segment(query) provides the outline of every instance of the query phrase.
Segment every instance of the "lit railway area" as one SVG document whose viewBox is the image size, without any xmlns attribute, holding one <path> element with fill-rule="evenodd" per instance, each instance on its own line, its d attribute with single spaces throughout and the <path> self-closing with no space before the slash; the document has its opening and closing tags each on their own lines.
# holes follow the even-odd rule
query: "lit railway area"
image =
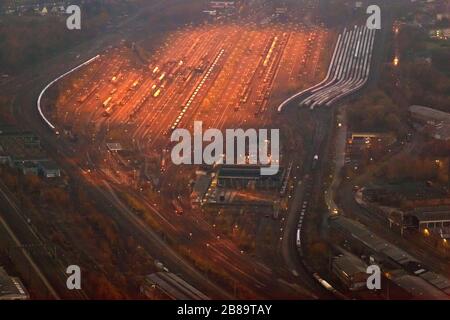
<svg viewBox="0 0 450 320">
<path fill-rule="evenodd" d="M 139 60 L 135 46 L 120 45 L 110 48 L 91 64 L 75 72 L 61 81 L 63 88 L 56 103 L 57 108 L 48 115 L 59 131 L 71 136 L 75 134 L 98 144 L 102 141 L 126 142 L 148 155 L 158 154 L 168 145 L 170 133 L 176 128 L 192 128 L 194 120 L 204 121 L 204 128 L 214 127 L 218 128 L 259 127 L 268 126 L 273 120 L 272 109 L 280 101 L 274 101 L 273 97 L 275 90 L 282 90 L 284 86 L 303 87 L 318 80 L 309 78 L 318 68 L 319 58 L 323 50 L 322 46 L 331 35 L 328 31 L 319 27 L 307 27 L 301 24 L 269 25 L 262 28 L 252 23 L 242 24 L 189 26 L 179 29 L 167 36 L 165 41 L 156 49 L 150 52 L 148 61 Z"/>
</svg>

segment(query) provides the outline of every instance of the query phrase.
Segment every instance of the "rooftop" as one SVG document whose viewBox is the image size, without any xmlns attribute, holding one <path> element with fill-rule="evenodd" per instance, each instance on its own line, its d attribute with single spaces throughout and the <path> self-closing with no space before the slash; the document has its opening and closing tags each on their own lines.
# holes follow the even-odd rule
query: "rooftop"
<svg viewBox="0 0 450 320">
<path fill-rule="evenodd" d="M 449 140 L 450 138 L 450 123 L 446 124 L 439 125 L 434 131 L 434 134 L 433 134 L 436 139 L 445 140 Z"/>
<path fill-rule="evenodd" d="M 40 145 L 40 139 L 34 133 L 27 131 L 20 130 L 18 127 L 10 126 L 0 125 L 0 150 L 2 154 L 10 156 L 14 160 L 20 161 L 29 160 L 41 160 L 46 158 L 45 152 L 43 150 Z"/>
<path fill-rule="evenodd" d="M 29 137 L 33 137 L 38 138 L 35 134 L 30 131 L 24 131 L 14 126 L 6 125 L 0 125 L 0 136 L 14 136 Z"/>
</svg>

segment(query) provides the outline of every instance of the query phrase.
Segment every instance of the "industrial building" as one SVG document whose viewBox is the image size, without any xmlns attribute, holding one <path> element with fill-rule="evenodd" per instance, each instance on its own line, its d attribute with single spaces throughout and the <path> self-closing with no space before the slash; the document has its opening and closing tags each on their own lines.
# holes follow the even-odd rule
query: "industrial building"
<svg viewBox="0 0 450 320">
<path fill-rule="evenodd" d="M 232 9 L 236 8 L 236 1 L 209 1 L 209 7 L 212 9 Z"/>
<path fill-rule="evenodd" d="M 208 297 L 175 274 L 168 272 L 159 272 L 147 275 L 144 282 L 141 286 L 141 292 L 145 295 L 151 297 L 152 290 L 158 289 L 170 298 L 174 300 L 210 300 Z"/>
<path fill-rule="evenodd" d="M 420 230 L 427 230 L 432 233 L 440 235 L 442 238 L 446 239 L 450 238 L 450 207 L 424 207 L 422 208 L 416 208 L 406 213 L 410 218 L 410 220 L 413 226 L 414 227 Z"/>
<path fill-rule="evenodd" d="M 20 130 L 11 126 L 0 126 L 0 163 L 7 164 L 11 166 L 21 166 L 24 162 L 31 161 L 40 161 L 46 159 L 46 155 L 41 146 L 39 137 L 30 132 Z"/>
<path fill-rule="evenodd" d="M 404 289 L 410 287 L 407 291 L 415 298 L 425 298 L 448 299 L 450 296 L 450 280 L 443 276 L 434 272 L 428 270 L 423 266 L 421 262 L 403 250 L 389 242 L 388 242 L 369 231 L 364 225 L 358 222 L 342 216 L 337 216 L 329 218 L 329 224 L 334 235 L 339 237 L 345 239 L 354 252 L 361 256 L 369 256 L 372 262 L 387 270 L 401 270 L 402 272 L 398 274 L 390 275 L 389 279 L 394 282 L 398 275 L 401 280 L 396 284 Z M 410 283 L 415 283 L 422 288 L 418 291 L 413 289 L 415 287 Z M 403 283 L 403 271 L 405 271 L 408 276 Z M 422 296 L 420 292 L 424 293 Z"/>
<path fill-rule="evenodd" d="M 359 254 L 364 254 L 368 255 L 375 254 L 380 258 L 377 262 L 381 264 L 386 263 L 395 263 L 403 266 L 413 262 L 418 262 L 416 259 L 404 251 L 372 233 L 362 224 L 358 222 L 342 216 L 337 216 L 330 219 L 330 225 L 334 231 L 344 236 L 344 238 L 349 239 L 352 245 Z"/>
</svg>

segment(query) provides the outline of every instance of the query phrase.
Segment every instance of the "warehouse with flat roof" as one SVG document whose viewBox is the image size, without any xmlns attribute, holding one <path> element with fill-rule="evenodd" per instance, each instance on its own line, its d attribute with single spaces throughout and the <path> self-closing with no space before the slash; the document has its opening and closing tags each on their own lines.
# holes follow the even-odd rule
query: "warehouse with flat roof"
<svg viewBox="0 0 450 320">
<path fill-rule="evenodd" d="M 412 105 L 409 109 L 412 119 L 421 126 L 419 129 L 423 131 L 431 136 L 436 139 L 441 140 L 450 140 L 450 114 L 439 110 L 417 105 Z"/>
<path fill-rule="evenodd" d="M 416 208 L 406 213 L 411 217 L 413 222 L 414 227 L 418 228 L 420 230 L 427 229 L 437 234 L 440 234 L 442 238 L 450 238 L 450 207 L 446 206 L 441 206 L 439 207 L 428 207 Z"/>
</svg>

